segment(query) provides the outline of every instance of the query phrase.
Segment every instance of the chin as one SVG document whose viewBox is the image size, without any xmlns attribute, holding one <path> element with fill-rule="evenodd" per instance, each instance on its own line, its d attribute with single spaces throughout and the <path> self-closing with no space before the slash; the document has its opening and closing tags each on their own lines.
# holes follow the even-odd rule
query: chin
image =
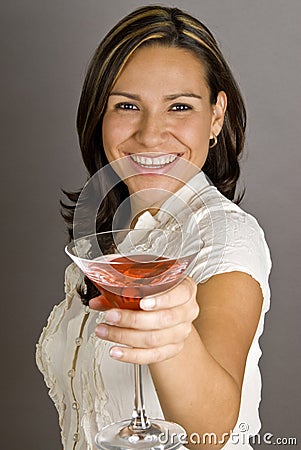
<svg viewBox="0 0 301 450">
<path fill-rule="evenodd" d="M 137 194 L 142 193 L 146 194 L 147 190 L 163 191 L 168 194 L 173 193 L 177 191 L 182 187 L 184 183 L 169 176 L 163 175 L 146 174 L 144 175 L 138 175 L 131 177 L 126 181 L 130 194 Z"/>
</svg>

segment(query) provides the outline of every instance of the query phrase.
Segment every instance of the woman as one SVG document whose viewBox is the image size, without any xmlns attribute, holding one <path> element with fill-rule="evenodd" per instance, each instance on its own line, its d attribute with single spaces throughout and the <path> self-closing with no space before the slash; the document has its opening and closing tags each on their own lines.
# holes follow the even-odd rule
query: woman
<svg viewBox="0 0 301 450">
<path fill-rule="evenodd" d="M 37 347 L 37 360 L 59 413 L 63 446 L 67 449 L 95 449 L 94 438 L 96 431 L 107 424 L 130 416 L 132 404 L 132 376 L 130 362 L 148 364 L 147 401 L 150 417 L 163 417 L 181 424 L 189 436 L 195 432 L 201 437 L 206 433 L 213 433 L 218 437 L 212 446 L 201 438 L 197 447 L 202 448 L 250 448 L 242 432 L 257 433 L 260 427 L 258 412 L 261 383 L 258 365 L 260 353 L 258 341 L 263 329 L 264 315 L 269 306 L 268 276 L 270 269 L 269 253 L 262 231 L 254 218 L 244 212 L 233 202 L 239 171 L 238 158 L 244 146 L 245 109 L 238 87 L 210 31 L 196 19 L 175 8 L 148 6 L 133 12 L 114 27 L 102 41 L 92 60 L 86 77 L 78 110 L 78 130 L 83 159 L 91 178 L 100 168 L 124 158 L 130 159 L 136 173 L 114 187 L 104 199 L 97 217 L 97 231 L 104 231 L 112 228 L 119 205 L 130 195 L 132 227 L 175 227 L 175 218 L 186 231 L 193 220 L 198 223 L 200 236 L 205 241 L 205 261 L 201 259 L 191 276 L 169 292 L 141 300 L 141 312 L 111 309 L 102 316 L 102 297 L 73 264 L 66 270 L 66 299 L 53 310 Z M 147 200 L 137 209 L 139 193 L 153 190 L 172 193 L 189 205 L 191 216 L 182 213 L 176 202 Z M 197 168 L 198 173 L 190 176 L 186 185 L 168 176 L 169 169 L 184 162 L 189 167 Z M 75 205 L 64 207 L 71 236 Z M 69 198 L 75 204 L 78 194 L 69 194 Z M 222 246 L 213 247 L 216 238 Z M 234 435 L 225 443 L 231 430 Z M 188 440 L 187 447 L 197 446 Z"/>
</svg>

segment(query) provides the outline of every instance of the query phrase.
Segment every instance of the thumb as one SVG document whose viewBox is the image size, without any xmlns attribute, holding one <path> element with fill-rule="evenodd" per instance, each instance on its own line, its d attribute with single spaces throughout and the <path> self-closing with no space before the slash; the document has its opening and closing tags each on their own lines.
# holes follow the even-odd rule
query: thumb
<svg viewBox="0 0 301 450">
<path fill-rule="evenodd" d="M 112 308 L 112 306 L 108 300 L 102 295 L 99 295 L 99 296 L 92 298 L 89 302 L 89 308 L 99 311 L 103 311 Z"/>
</svg>

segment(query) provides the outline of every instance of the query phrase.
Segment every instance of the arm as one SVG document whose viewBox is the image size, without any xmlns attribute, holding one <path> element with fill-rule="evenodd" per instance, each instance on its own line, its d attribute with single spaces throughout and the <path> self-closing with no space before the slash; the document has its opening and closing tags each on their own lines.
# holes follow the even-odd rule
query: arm
<svg viewBox="0 0 301 450">
<path fill-rule="evenodd" d="M 262 302 L 262 294 L 258 283 L 248 275 L 240 272 L 233 272 L 227 274 L 215 275 L 207 282 L 198 286 L 197 290 L 192 280 L 186 280 L 170 291 L 154 297 L 156 302 L 151 311 L 128 311 L 112 310 L 106 314 L 108 318 L 112 317 L 112 312 L 118 312 L 119 320 L 113 325 L 102 325 L 97 328 L 97 333 L 105 327 L 108 333 L 106 339 L 129 345 L 133 348 L 122 348 L 123 353 L 119 360 L 149 364 L 164 414 L 167 419 L 180 423 L 186 430 L 188 434 L 196 432 L 200 434 L 213 432 L 220 436 L 233 428 L 238 417 L 242 382 L 246 358 L 258 323 Z M 94 300 L 91 306 L 96 306 L 98 300 Z"/>
<path fill-rule="evenodd" d="M 186 340 L 182 351 L 171 359 L 157 363 L 151 365 L 151 370 L 163 410 L 167 418 L 181 423 L 186 429 L 188 434 L 196 432 L 200 434 L 214 432 L 221 438 L 223 433 L 227 433 L 234 427 L 238 417 L 242 384 L 246 358 L 258 324 L 262 302 L 262 294 L 258 283 L 248 275 L 240 272 L 233 272 L 228 274 L 216 275 L 205 283 L 198 286 L 197 297 L 201 312 L 193 324 L 192 331 Z"/>
</svg>

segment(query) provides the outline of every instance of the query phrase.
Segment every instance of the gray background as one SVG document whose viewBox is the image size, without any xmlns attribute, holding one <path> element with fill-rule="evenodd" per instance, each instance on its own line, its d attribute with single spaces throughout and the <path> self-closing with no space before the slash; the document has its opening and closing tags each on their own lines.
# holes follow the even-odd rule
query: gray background
<svg viewBox="0 0 301 450">
<path fill-rule="evenodd" d="M 1 200 L 1 275 L 3 279 L 1 285 L 2 379 L 1 410 L 3 415 L 0 442 L 3 449 L 55 450 L 61 448 L 56 413 L 34 361 L 35 343 L 51 309 L 63 296 L 63 270 L 68 261 L 63 251 L 67 236 L 59 212 L 60 188 L 73 189 L 80 187 L 86 176 L 79 155 L 75 127 L 76 108 L 87 63 L 102 36 L 116 21 L 135 7 L 152 2 L 133 0 L 51 0 L 3 1 L 1 19 L 1 42 L 3 49 L 1 60 Z M 196 15 L 213 30 L 239 81 L 247 103 L 249 122 L 243 177 L 247 190 L 242 207 L 255 215 L 265 230 L 272 252 L 274 266 L 271 278 L 272 308 L 267 317 L 265 329 L 261 342 L 263 357 L 260 362 L 263 379 L 261 414 L 263 429 L 279 437 L 297 436 L 301 447 L 300 426 L 300 325 L 300 240 L 299 236 L 300 224 L 299 176 L 300 166 L 300 62 L 301 34 L 300 30 L 301 0 L 179 0 L 172 3 Z"/>
</svg>

